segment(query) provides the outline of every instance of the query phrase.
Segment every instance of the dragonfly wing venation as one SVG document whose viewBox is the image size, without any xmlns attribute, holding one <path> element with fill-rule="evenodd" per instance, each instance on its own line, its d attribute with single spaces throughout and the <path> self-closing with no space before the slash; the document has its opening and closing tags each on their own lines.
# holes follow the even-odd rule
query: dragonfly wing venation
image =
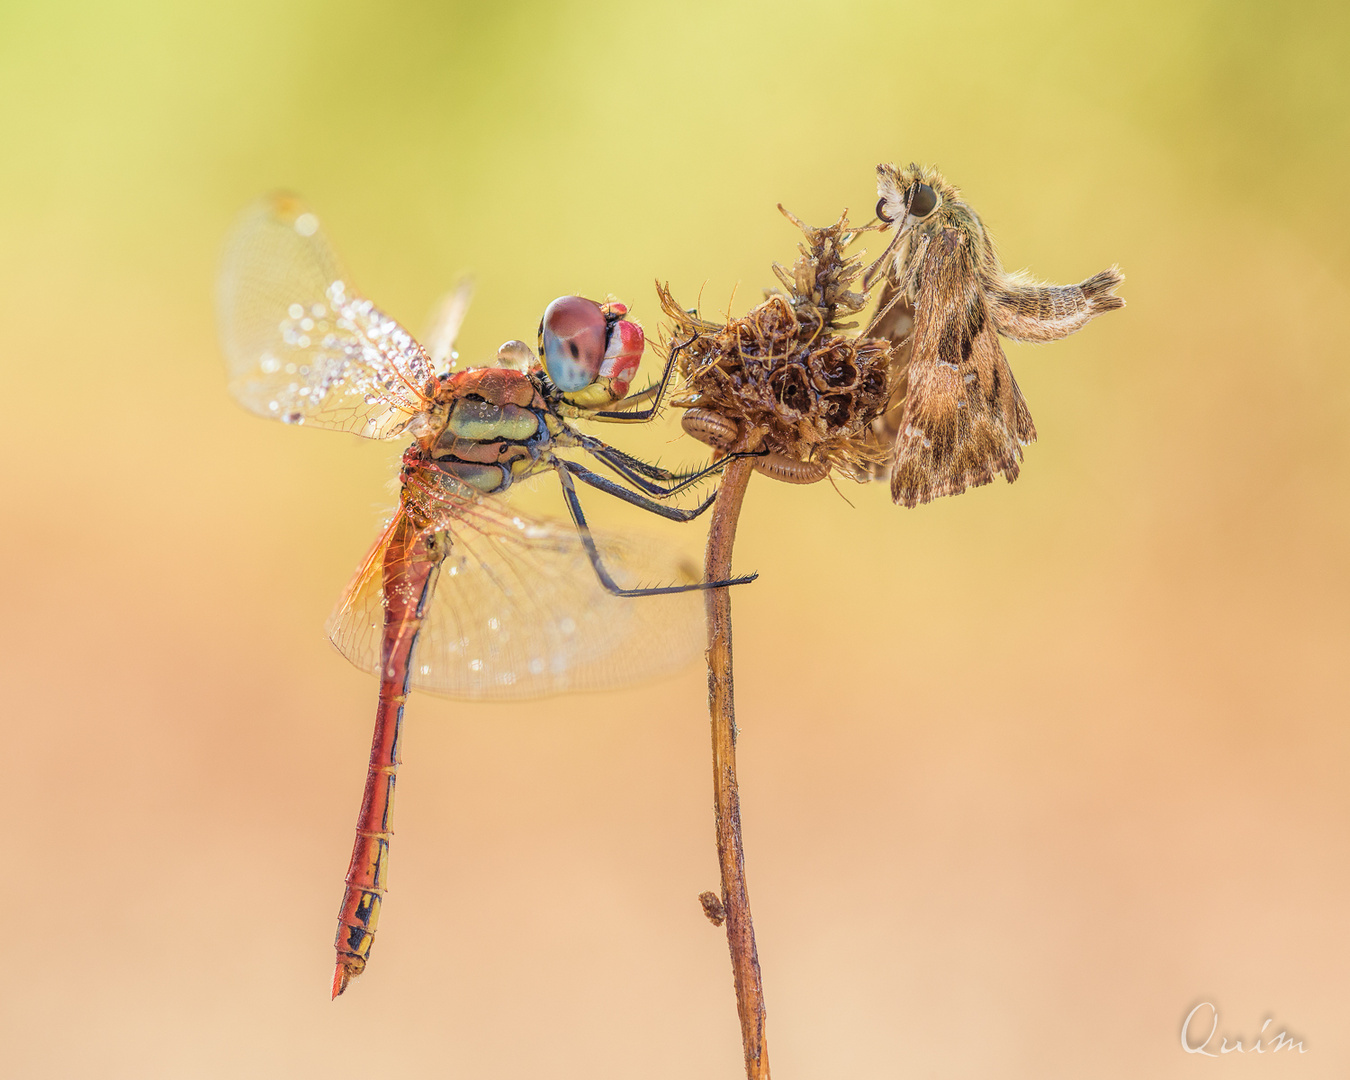
<svg viewBox="0 0 1350 1080">
<path fill-rule="evenodd" d="M 468 278 L 461 278 L 453 289 L 439 300 L 434 310 L 429 329 L 423 340 L 435 371 L 453 370 L 456 366 L 453 361 L 455 344 L 467 313 L 474 289 L 473 281 Z"/>
<path fill-rule="evenodd" d="M 227 239 L 218 288 L 219 322 L 233 396 L 250 411 L 272 419 L 350 432 L 372 438 L 393 438 L 424 410 L 435 389 L 435 371 L 425 351 L 403 327 L 354 292 L 322 232 L 317 217 L 292 195 L 276 194 L 260 199 L 241 215 Z"/>
<path fill-rule="evenodd" d="M 601 586 L 574 526 L 512 515 L 500 500 L 475 495 L 449 477 L 438 477 L 434 501 L 423 491 L 410 498 L 407 488 L 399 516 L 412 512 L 425 529 L 448 533 L 449 548 L 425 611 L 409 669 L 411 687 L 460 699 L 515 699 L 616 687 L 644 681 L 685 665 L 705 649 L 702 593 L 694 592 L 635 598 L 615 597 Z M 386 608 L 382 585 L 385 553 L 397 519 L 370 554 L 329 621 L 330 636 L 341 652 L 360 668 L 378 674 Z M 598 533 L 594 538 L 607 568 L 622 587 L 692 583 L 698 580 L 698 567 L 684 557 L 644 539 Z M 442 505 L 439 515 L 423 515 L 431 500 Z"/>
</svg>

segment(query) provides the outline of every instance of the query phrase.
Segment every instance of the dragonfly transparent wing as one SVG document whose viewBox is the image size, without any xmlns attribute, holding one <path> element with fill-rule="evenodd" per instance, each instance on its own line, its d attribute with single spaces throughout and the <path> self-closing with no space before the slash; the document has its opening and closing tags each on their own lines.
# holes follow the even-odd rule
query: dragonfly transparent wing
<svg viewBox="0 0 1350 1080">
<path fill-rule="evenodd" d="M 241 215 L 227 239 L 218 286 L 218 317 L 232 395 L 251 412 L 286 422 L 346 431 L 372 438 L 392 438 L 424 411 L 435 388 L 435 372 L 425 351 L 399 324 L 353 292 L 321 230 L 318 218 L 293 196 L 275 193 L 258 201 Z"/>
<path fill-rule="evenodd" d="M 425 613 L 410 665 L 412 687 L 460 699 L 514 699 L 615 687 L 639 682 L 685 665 L 705 649 L 702 593 L 696 592 L 637 598 L 614 597 L 601 586 L 574 526 L 513 516 L 501 500 L 477 495 L 451 478 L 425 470 L 410 480 L 401 514 L 413 506 L 417 519 L 429 518 L 428 529 L 446 532 L 451 542 Z M 378 675 L 384 622 L 383 567 L 393 524 L 371 552 L 330 619 L 329 633 L 337 648 L 358 667 Z M 597 533 L 596 542 L 609 571 L 621 586 L 683 584 L 698 581 L 698 567 L 683 557 L 644 540 Z"/>
<path fill-rule="evenodd" d="M 456 283 L 455 287 L 438 301 L 432 317 L 430 328 L 424 340 L 433 368 L 439 372 L 453 369 L 454 346 L 468 309 L 473 293 L 472 279 L 464 278 Z"/>
</svg>

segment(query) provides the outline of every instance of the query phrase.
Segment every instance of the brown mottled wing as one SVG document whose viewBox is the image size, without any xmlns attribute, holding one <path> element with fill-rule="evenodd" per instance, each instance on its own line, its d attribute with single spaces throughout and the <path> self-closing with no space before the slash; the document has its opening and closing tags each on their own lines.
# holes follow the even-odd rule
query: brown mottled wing
<svg viewBox="0 0 1350 1080">
<path fill-rule="evenodd" d="M 989 482 L 1001 472 L 1012 482 L 1018 474 L 1022 446 L 1034 440 L 1035 430 L 1028 410 L 1007 363 L 974 270 L 974 257 L 959 230 L 945 230 L 928 244 L 921 267 L 905 412 L 896 440 L 891 480 L 893 500 L 910 507 Z"/>
</svg>

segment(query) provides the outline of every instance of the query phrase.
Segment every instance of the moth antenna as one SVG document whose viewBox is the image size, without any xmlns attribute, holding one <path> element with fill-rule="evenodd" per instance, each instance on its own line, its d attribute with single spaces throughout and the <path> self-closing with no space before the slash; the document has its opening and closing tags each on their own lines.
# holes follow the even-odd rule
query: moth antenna
<svg viewBox="0 0 1350 1080">
<path fill-rule="evenodd" d="M 929 242 L 927 237 L 922 234 L 917 234 L 917 250 L 910 253 L 910 257 L 906 261 L 906 272 L 902 278 L 897 278 L 892 282 L 894 293 L 888 303 L 874 314 L 862 336 L 865 337 L 872 336 L 875 329 L 887 313 L 906 295 L 913 280 L 915 269 L 922 261 Z M 871 288 L 864 279 L 864 289 Z M 913 235 L 909 231 L 905 235 Z"/>
<path fill-rule="evenodd" d="M 863 271 L 862 282 L 865 289 L 870 289 L 874 283 L 878 269 L 890 259 L 898 248 L 903 239 L 909 235 L 909 228 L 901 227 L 897 232 L 895 236 L 880 256 Z"/>
<path fill-rule="evenodd" d="M 879 259 L 868 267 L 863 275 L 862 281 L 865 289 L 870 289 L 876 269 L 882 263 L 891 255 L 905 236 L 909 235 L 912 230 L 912 225 L 910 221 L 910 210 L 918 185 L 913 183 L 906 193 L 904 213 L 900 220 L 895 237 Z"/>
<path fill-rule="evenodd" d="M 882 320 L 895 306 L 903 297 L 903 292 L 896 290 L 886 304 L 877 310 L 860 337 L 867 338 L 875 336 L 875 330 Z"/>
</svg>

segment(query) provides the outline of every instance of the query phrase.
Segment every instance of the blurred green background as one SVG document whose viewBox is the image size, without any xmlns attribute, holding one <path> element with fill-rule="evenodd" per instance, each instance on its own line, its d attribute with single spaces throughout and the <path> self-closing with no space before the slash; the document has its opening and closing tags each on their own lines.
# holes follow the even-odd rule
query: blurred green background
<svg viewBox="0 0 1350 1080">
<path fill-rule="evenodd" d="M 1059 345 L 1007 348 L 1041 433 L 1019 479 L 906 513 L 874 487 L 751 485 L 736 563 L 762 577 L 735 595 L 742 799 L 773 1062 L 780 1076 L 1190 1076 L 1178 1032 L 1196 1002 L 1218 1005 L 1221 1033 L 1250 1043 L 1266 1019 L 1306 1040 L 1300 1076 L 1341 1077 L 1350 1065 L 1350 739 L 1347 292 L 1350 252 L 1341 195 L 1350 155 L 1350 17 L 1342 3 L 693 4 L 7 3 L 0 7 L 0 314 L 4 326 L 0 547 L 7 568 L 0 633 L 0 810 L 8 827 L 0 1071 L 12 1077 L 738 1076 L 741 1058 L 725 946 L 695 899 L 716 880 L 703 675 L 698 670 L 629 692 L 506 707 L 411 701 L 389 898 L 370 972 L 330 1004 L 331 939 L 367 750 L 376 686 L 333 653 L 321 625 L 387 507 L 398 448 L 258 422 L 227 397 L 211 312 L 215 259 L 228 222 L 256 194 L 282 185 L 306 194 L 365 293 L 412 328 L 461 270 L 479 281 L 461 349 L 484 361 L 503 338 L 531 337 L 544 303 L 563 292 L 622 296 L 656 336 L 655 276 L 707 311 L 745 311 L 798 240 L 776 202 L 815 222 L 870 214 L 878 160 L 937 162 L 986 218 L 1008 265 L 1067 282 L 1120 262 L 1129 306 Z M 703 455 L 669 419 L 658 431 L 609 433 L 624 447 L 690 462 Z M 697 552 L 700 526 L 663 533 Z M 649 526 L 620 508 L 599 515 L 634 529 Z M 545 485 L 526 504 L 562 513 Z"/>
</svg>

